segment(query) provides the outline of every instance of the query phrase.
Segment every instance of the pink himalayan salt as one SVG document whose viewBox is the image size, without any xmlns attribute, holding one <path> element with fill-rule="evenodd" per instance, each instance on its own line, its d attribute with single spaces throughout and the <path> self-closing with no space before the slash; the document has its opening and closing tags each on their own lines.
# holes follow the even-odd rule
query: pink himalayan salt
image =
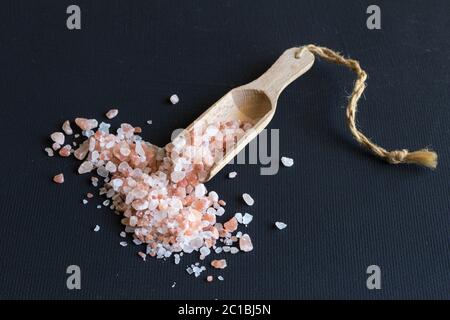
<svg viewBox="0 0 450 320">
<path fill-rule="evenodd" d="M 63 145 L 65 140 L 64 134 L 60 132 L 55 132 L 50 135 L 51 139 L 56 143 L 60 145 Z"/>
<path fill-rule="evenodd" d="M 72 135 L 73 133 L 73 131 L 70 125 L 70 124 L 69 120 L 67 120 L 63 123 L 62 128 L 62 129 L 66 135 Z"/>
<path fill-rule="evenodd" d="M 237 230 L 238 224 L 237 218 L 233 217 L 223 225 L 225 230 L 229 232 L 233 232 Z"/>
<path fill-rule="evenodd" d="M 72 147 L 70 145 L 66 145 L 59 150 L 59 155 L 63 157 L 69 157 L 71 153 Z"/>
<path fill-rule="evenodd" d="M 206 279 L 207 281 L 208 282 L 212 282 L 213 280 L 213 276 L 209 275 L 209 277 L 208 275 Z"/>
<path fill-rule="evenodd" d="M 113 207 L 125 217 L 122 221 L 140 242 L 147 244 L 147 254 L 161 258 L 170 256 L 174 252 L 189 252 L 209 249 L 214 246 L 220 235 L 227 236 L 237 225 L 237 221 L 228 223 L 228 231 L 220 233 L 216 225 L 216 217 L 226 211 L 219 205 L 217 193 L 212 193 L 212 198 L 206 194 L 206 189 L 202 183 L 206 179 L 215 159 L 223 155 L 226 147 L 233 147 L 236 137 L 243 134 L 245 124 L 233 121 L 206 126 L 199 125 L 189 132 L 183 132 L 179 137 L 162 149 L 142 141 L 135 133 L 141 131 L 128 124 L 122 124 L 115 135 L 103 130 L 96 131 L 82 145 L 87 146 L 87 155 L 80 154 L 80 158 L 87 158 L 78 169 L 79 174 L 90 172 L 96 168 L 102 169 L 102 174 L 108 181 L 101 192 L 111 198 Z M 87 120 L 78 118 L 77 125 L 83 126 Z M 116 172 L 109 172 L 104 166 L 111 168 L 116 165 Z M 173 172 L 183 172 L 178 176 L 172 177 Z"/>
<path fill-rule="evenodd" d="M 98 125 L 98 124 L 97 120 L 93 119 L 80 118 L 76 118 L 75 121 L 76 125 L 82 130 L 84 131 L 91 130 L 97 127 Z"/>
<path fill-rule="evenodd" d="M 53 177 L 53 181 L 56 183 L 60 184 L 64 183 L 64 176 L 61 172 L 60 174 L 58 174 Z"/>
<path fill-rule="evenodd" d="M 112 119 L 117 116 L 119 111 L 117 110 L 119 109 L 111 109 L 106 113 L 106 117 L 109 119 Z"/>
<path fill-rule="evenodd" d="M 211 262 L 211 266 L 212 266 L 217 269 L 223 269 L 227 267 L 227 263 L 225 259 L 222 259 L 218 260 L 212 260 Z"/>
<path fill-rule="evenodd" d="M 253 246 L 249 235 L 247 234 L 245 234 L 241 236 L 239 240 L 239 244 L 240 250 L 245 251 L 243 252 L 248 252 L 253 250 Z"/>
</svg>

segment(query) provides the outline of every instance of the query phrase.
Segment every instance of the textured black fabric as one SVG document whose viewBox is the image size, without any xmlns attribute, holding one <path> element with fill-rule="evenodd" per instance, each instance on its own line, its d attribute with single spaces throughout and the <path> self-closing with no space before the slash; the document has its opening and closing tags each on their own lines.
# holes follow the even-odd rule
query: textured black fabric
<svg viewBox="0 0 450 320">
<path fill-rule="evenodd" d="M 373 1 L 76 1 L 82 12 L 82 30 L 69 32 L 66 27 L 66 8 L 74 1 L 14 1 L 2 1 L 0 13 L 0 117 L 1 121 L 0 192 L 0 298 L 52 298 L 245 299 L 309 299 L 450 298 L 449 204 L 450 42 L 450 3 L 446 1 L 375 1 L 381 8 L 382 30 L 368 30 L 366 9 Z M 59 129 L 63 121 L 81 115 L 101 119 L 111 105 L 120 108 L 120 114 L 112 123 L 128 122 L 143 127 L 143 138 L 163 146 L 173 129 L 185 126 L 233 87 L 249 82 L 266 70 L 286 48 L 309 43 L 322 44 L 359 60 L 369 74 L 368 87 L 358 113 L 359 127 L 383 147 L 416 149 L 428 146 L 438 151 L 441 164 L 433 171 L 413 166 L 390 166 L 360 148 L 349 133 L 345 123 L 346 96 L 351 92 L 354 76 L 349 70 L 317 60 L 312 69 L 288 87 L 280 97 L 276 114 L 268 128 L 280 128 L 280 152 L 295 159 L 295 165 L 272 176 L 260 176 L 258 165 L 235 165 L 226 167 L 207 187 L 218 192 L 227 202 L 227 216 L 239 210 L 252 212 L 255 220 L 247 227 L 255 246 L 253 253 L 227 256 L 229 267 L 221 272 L 226 281 L 209 284 L 186 274 L 185 266 L 198 260 L 194 255 L 183 257 L 179 267 L 171 261 L 140 260 L 135 246 L 119 247 L 120 219 L 106 209 L 95 209 L 99 199 L 85 206 L 80 202 L 86 193 L 94 190 L 85 176 L 77 176 L 75 159 L 48 158 L 42 148 L 49 145 L 49 134 Z M 73 263 L 82 267 L 82 290 L 67 290 L 65 268 Z M 370 291 L 366 288 L 366 266 L 378 264 L 382 271 L 382 289 Z M 248 210 L 239 198 L 244 191 L 254 196 L 256 204 Z M 63 170 L 67 182 L 59 186 L 51 182 L 51 177 Z M 169 105 L 166 98 L 176 91 L 182 101 L 176 106 Z M 281 232 L 272 227 L 277 219 L 289 225 Z M 225 174 L 234 169 L 239 177 L 229 182 Z M 91 231 L 96 224 L 102 226 L 99 233 Z"/>
</svg>

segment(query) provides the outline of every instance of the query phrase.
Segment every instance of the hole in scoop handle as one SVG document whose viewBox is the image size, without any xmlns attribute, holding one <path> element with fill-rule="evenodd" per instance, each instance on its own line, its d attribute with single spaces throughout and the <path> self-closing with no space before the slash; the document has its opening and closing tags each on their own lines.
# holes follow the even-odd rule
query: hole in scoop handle
<svg viewBox="0 0 450 320">
<path fill-rule="evenodd" d="M 248 87 L 265 91 L 266 94 L 271 98 L 273 102 L 277 101 L 278 97 L 285 87 L 310 69 L 314 62 L 314 55 L 306 49 L 303 50 L 301 55 L 297 55 L 301 48 L 291 48 L 285 51 L 271 67 L 260 77 L 248 85 Z"/>
</svg>

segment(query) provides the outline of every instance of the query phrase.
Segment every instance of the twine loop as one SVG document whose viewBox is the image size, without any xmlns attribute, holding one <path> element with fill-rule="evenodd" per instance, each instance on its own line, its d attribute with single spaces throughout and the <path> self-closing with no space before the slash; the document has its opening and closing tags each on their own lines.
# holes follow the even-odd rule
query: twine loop
<svg viewBox="0 0 450 320">
<path fill-rule="evenodd" d="M 347 124 L 353 136 L 359 143 L 367 148 L 374 154 L 392 164 L 410 163 L 420 165 L 431 168 L 436 168 L 437 164 L 437 154 L 433 151 L 426 149 L 411 152 L 406 149 L 402 149 L 389 151 L 378 145 L 373 142 L 358 129 L 356 123 L 356 118 L 357 104 L 366 87 L 367 74 L 360 66 L 357 60 L 346 58 L 340 54 L 328 48 L 309 44 L 299 48 L 294 57 L 299 59 L 307 50 L 320 57 L 330 62 L 345 66 L 355 72 L 357 77 L 351 94 L 348 99 L 348 103 L 346 111 Z"/>
</svg>

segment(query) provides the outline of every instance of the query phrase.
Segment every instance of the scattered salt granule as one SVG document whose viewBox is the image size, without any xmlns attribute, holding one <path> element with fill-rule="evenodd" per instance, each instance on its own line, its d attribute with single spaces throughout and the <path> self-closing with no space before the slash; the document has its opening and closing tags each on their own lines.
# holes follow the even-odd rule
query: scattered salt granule
<svg viewBox="0 0 450 320">
<path fill-rule="evenodd" d="M 174 260 L 175 264 L 179 264 L 180 260 L 180 255 L 179 254 L 175 254 L 174 256 Z"/>
<path fill-rule="evenodd" d="M 281 230 L 287 227 L 287 224 L 286 224 L 282 222 L 277 221 L 276 223 L 275 221 L 275 226 L 280 230 Z"/>
<path fill-rule="evenodd" d="M 84 199 L 83 198 L 82 203 L 86 205 L 88 202 L 88 200 Z"/>
<path fill-rule="evenodd" d="M 248 252 L 253 250 L 253 246 L 249 235 L 248 234 L 244 234 L 240 237 L 239 242 L 240 251 L 241 250 L 245 252 Z"/>
<path fill-rule="evenodd" d="M 254 200 L 249 194 L 245 193 L 242 196 L 243 199 L 246 204 L 250 206 L 253 206 L 254 202 Z"/>
<path fill-rule="evenodd" d="M 235 247 L 231 247 L 230 249 L 230 253 L 233 254 L 235 254 L 239 252 L 239 249 Z"/>
<path fill-rule="evenodd" d="M 106 113 L 106 117 L 109 119 L 112 119 L 117 116 L 119 111 L 117 110 L 119 109 L 111 109 Z"/>
<path fill-rule="evenodd" d="M 247 213 L 246 212 L 242 218 L 242 224 L 247 225 L 253 220 L 253 216 L 251 214 Z"/>
<path fill-rule="evenodd" d="M 96 207 L 97 209 L 101 209 L 103 207 L 101 205 L 97 205 Z"/>
<path fill-rule="evenodd" d="M 170 102 L 174 105 L 178 103 L 179 101 L 179 97 L 175 94 L 173 94 L 170 98 Z"/>
<path fill-rule="evenodd" d="M 60 184 L 64 183 L 64 176 L 61 172 L 60 174 L 58 174 L 53 177 L 53 181 L 56 183 Z"/>
<path fill-rule="evenodd" d="M 220 275 L 217 277 L 219 279 L 217 280 L 224 281 L 224 277 Z"/>
<path fill-rule="evenodd" d="M 75 133 L 74 138 L 79 138 L 80 136 L 80 134 L 76 134 Z"/>
<path fill-rule="evenodd" d="M 242 224 L 243 222 L 243 217 L 242 213 L 238 212 L 236 213 L 235 213 L 234 217 L 236 218 L 238 222 Z"/>
<path fill-rule="evenodd" d="M 290 167 L 293 166 L 294 162 L 295 161 L 291 158 L 286 157 L 282 157 L 281 160 L 282 164 L 286 167 Z"/>
<path fill-rule="evenodd" d="M 70 145 L 66 145 L 59 150 L 59 155 L 63 157 L 69 157 L 71 153 L 72 147 Z"/>
<path fill-rule="evenodd" d="M 126 237 L 126 233 L 123 231 L 121 232 L 120 233 L 120 237 L 125 238 Z"/>
<path fill-rule="evenodd" d="M 222 260 L 215 260 L 211 261 L 211 264 L 214 268 L 219 269 L 223 269 L 227 267 L 227 264 L 225 259 L 220 259 Z"/>
<path fill-rule="evenodd" d="M 213 280 L 213 276 L 209 275 L 209 277 L 208 275 L 206 279 L 207 281 L 208 282 L 212 282 Z"/>
<path fill-rule="evenodd" d="M 51 139 L 56 143 L 60 145 L 63 145 L 65 140 L 64 134 L 60 132 L 55 132 L 50 135 Z"/>
<path fill-rule="evenodd" d="M 75 120 L 76 125 L 81 129 L 81 130 L 86 131 L 92 130 L 98 126 L 98 121 L 95 119 L 77 118 Z"/>
<path fill-rule="evenodd" d="M 224 224 L 223 226 L 226 231 L 229 232 L 233 232 L 237 230 L 238 224 L 237 219 L 234 217 L 233 217 L 225 223 Z"/>
<path fill-rule="evenodd" d="M 55 151 L 59 150 L 61 147 L 61 145 L 55 142 L 52 144 L 52 149 Z"/>
<path fill-rule="evenodd" d="M 138 254 L 142 259 L 144 261 L 146 261 L 146 254 L 143 252 L 139 251 Z"/>
<path fill-rule="evenodd" d="M 98 232 L 100 230 L 100 226 L 96 225 L 94 229 L 94 232 Z"/>
<path fill-rule="evenodd" d="M 87 173 L 92 171 L 94 167 L 93 168 L 93 164 L 89 161 L 85 161 L 80 165 L 78 169 L 78 173 L 81 174 Z"/>
<path fill-rule="evenodd" d="M 44 149 L 49 157 L 53 157 L 54 156 L 54 152 L 53 149 L 52 149 L 48 147 Z"/>
<path fill-rule="evenodd" d="M 150 125 L 152 124 L 152 120 L 147 120 L 147 122 L 146 123 Z"/>
<path fill-rule="evenodd" d="M 176 282 L 173 282 L 172 286 L 170 287 L 174 288 L 176 286 Z"/>
<path fill-rule="evenodd" d="M 231 180 L 232 179 L 236 177 L 237 176 L 237 172 L 233 172 L 235 171 L 231 172 L 228 174 L 228 176 Z"/>
<path fill-rule="evenodd" d="M 87 198 L 93 198 L 93 194 L 89 192 L 89 193 L 86 194 Z"/>
<path fill-rule="evenodd" d="M 122 247 L 126 247 L 127 246 L 127 242 L 123 241 L 119 243 Z"/>
<path fill-rule="evenodd" d="M 72 135 L 73 133 L 73 131 L 70 125 L 70 124 L 69 120 L 67 120 L 63 123 L 62 128 L 62 129 L 66 135 Z"/>
</svg>

